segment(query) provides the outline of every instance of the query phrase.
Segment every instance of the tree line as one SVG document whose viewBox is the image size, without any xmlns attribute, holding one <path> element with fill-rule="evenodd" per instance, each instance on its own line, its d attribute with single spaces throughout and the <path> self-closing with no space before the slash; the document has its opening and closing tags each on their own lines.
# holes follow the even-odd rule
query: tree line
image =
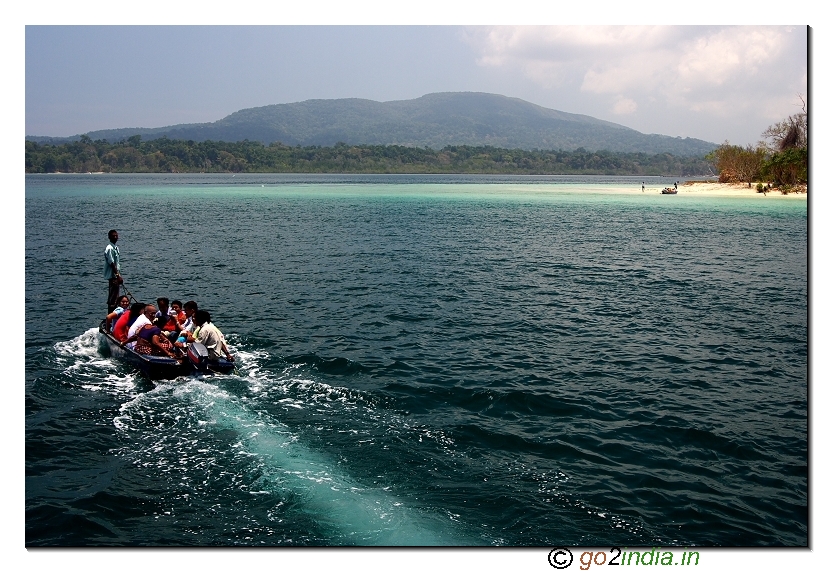
<svg viewBox="0 0 832 571">
<path fill-rule="evenodd" d="M 279 143 L 265 144 L 249 141 L 233 142 L 211 141 L 198 142 L 163 138 L 144 141 L 137 135 L 122 141 L 92 140 L 86 135 L 76 142 L 54 145 L 26 141 L 25 173 L 77 173 L 98 172 L 121 173 L 283 173 L 498 174 L 531 174 L 662 175 L 697 176 L 710 174 L 712 165 L 703 157 L 680 157 L 665 153 L 656 154 L 591 151 L 581 148 L 571 151 L 505 149 L 487 146 L 447 146 L 439 150 L 397 145 L 347 145 L 342 142 L 330 147 L 314 146 L 289 146 Z"/>
<path fill-rule="evenodd" d="M 705 157 L 716 165 L 720 182 L 735 182 L 748 183 L 749 187 L 755 181 L 760 192 L 770 184 L 785 191 L 808 184 L 808 116 L 805 102 L 801 97 L 802 111 L 787 118 L 767 128 L 762 134 L 763 140 L 754 145 L 743 146 L 732 145 L 727 141 Z"/>
</svg>

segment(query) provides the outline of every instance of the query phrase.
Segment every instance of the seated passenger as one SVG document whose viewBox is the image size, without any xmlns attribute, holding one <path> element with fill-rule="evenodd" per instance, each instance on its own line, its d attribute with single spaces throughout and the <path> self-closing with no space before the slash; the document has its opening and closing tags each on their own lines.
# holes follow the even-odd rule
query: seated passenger
<svg viewBox="0 0 832 571">
<path fill-rule="evenodd" d="M 153 323 L 160 328 L 168 339 L 177 339 L 179 331 L 181 327 L 175 314 L 169 306 L 169 298 L 161 297 L 157 299 L 158 307 Z"/>
<path fill-rule="evenodd" d="M 178 300 L 172 300 L 170 306 L 171 304 L 171 313 L 176 317 L 177 321 L 181 326 L 185 321 L 188 318 L 182 308 L 182 302 Z"/>
<path fill-rule="evenodd" d="M 125 295 L 123 295 L 118 298 L 118 304 L 114 311 L 106 316 L 106 325 L 105 323 L 106 330 L 112 332 L 116 321 L 118 320 L 122 313 L 129 310 L 129 304 L 130 306 L 129 298 Z"/>
<path fill-rule="evenodd" d="M 228 361 L 234 361 L 234 357 L 230 353 L 225 342 L 223 334 L 216 326 L 211 323 L 211 318 L 210 313 L 204 310 L 197 310 L 194 315 L 193 320 L 196 328 L 194 333 L 187 333 L 187 338 L 189 342 L 197 341 L 203 344 L 206 348 L 208 352 L 208 357 L 215 360 L 220 358 L 224 355 Z"/>
<path fill-rule="evenodd" d="M 195 326 L 193 322 L 194 313 L 198 310 L 198 306 L 196 302 L 191 300 L 184 304 L 183 309 L 186 317 L 184 322 L 180 325 L 183 332 L 193 332 Z"/>
<path fill-rule="evenodd" d="M 165 336 L 159 327 L 151 324 L 145 324 L 137 333 L 137 338 L 135 346 L 135 351 L 142 354 L 156 356 L 166 356 L 172 358 L 177 358 L 174 347 L 171 343 Z"/>
<path fill-rule="evenodd" d="M 138 317 L 142 314 L 145 308 L 145 303 L 133 303 L 128 312 L 124 312 L 116 322 L 113 329 L 113 335 L 122 345 L 127 339 L 129 330 Z"/>
<path fill-rule="evenodd" d="M 138 332 L 144 325 L 151 324 L 156 312 L 156 306 L 149 304 L 145 306 L 142 314 L 137 318 L 128 331 L 127 339 L 125 343 L 129 348 L 134 349 L 135 347 Z"/>
</svg>

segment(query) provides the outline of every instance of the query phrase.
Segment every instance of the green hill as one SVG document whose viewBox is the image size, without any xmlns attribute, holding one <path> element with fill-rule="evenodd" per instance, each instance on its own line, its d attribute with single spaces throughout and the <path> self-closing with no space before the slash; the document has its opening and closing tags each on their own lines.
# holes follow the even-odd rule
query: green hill
<svg viewBox="0 0 832 571">
<path fill-rule="evenodd" d="M 161 138 L 201 141 L 258 141 L 267 145 L 276 141 L 291 146 L 332 146 L 340 142 L 350 145 L 397 145 L 438 149 L 451 145 L 486 146 L 532 150 L 606 150 L 615 152 L 670 153 L 679 156 L 701 156 L 716 148 L 716 144 L 696 139 L 642 133 L 623 126 L 584 115 L 573 114 L 546 108 L 515 98 L 483 93 L 431 93 L 413 100 L 382 102 L 359 99 L 311 100 L 296 103 L 272 105 L 241 110 L 213 123 L 176 125 L 157 128 L 130 128 L 95 131 L 84 134 L 95 140 L 121 141 L 138 134 L 145 140 Z M 43 143 L 58 144 L 81 139 L 80 135 L 66 138 L 27 136 L 27 140 Z"/>
</svg>

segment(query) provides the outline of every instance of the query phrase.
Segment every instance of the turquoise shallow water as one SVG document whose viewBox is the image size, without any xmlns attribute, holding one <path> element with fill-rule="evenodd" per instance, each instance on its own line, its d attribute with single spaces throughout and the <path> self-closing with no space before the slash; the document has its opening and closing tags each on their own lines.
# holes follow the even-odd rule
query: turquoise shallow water
<svg viewBox="0 0 832 571">
<path fill-rule="evenodd" d="M 806 545 L 808 536 L 807 463 L 807 214 L 805 201 L 615 194 L 609 189 L 641 179 L 537 177 L 164 176 L 47 176 L 26 178 L 26 545 Z M 102 351 L 94 330 L 107 298 L 101 258 L 110 227 L 119 229 L 126 286 L 144 302 L 160 296 L 198 301 L 227 335 L 240 364 L 237 375 L 149 383 Z"/>
</svg>

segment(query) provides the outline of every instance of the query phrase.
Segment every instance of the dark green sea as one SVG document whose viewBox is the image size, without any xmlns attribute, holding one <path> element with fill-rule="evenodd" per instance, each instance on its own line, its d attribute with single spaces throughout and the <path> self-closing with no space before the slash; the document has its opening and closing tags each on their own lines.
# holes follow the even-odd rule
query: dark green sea
<svg viewBox="0 0 832 571">
<path fill-rule="evenodd" d="M 807 202 L 775 196 L 740 198 L 614 193 L 616 186 L 640 187 L 642 178 L 569 177 L 228 175 L 27 175 L 25 202 L 25 546 L 574 546 L 806 546 L 808 542 L 808 338 Z M 118 230 L 125 286 L 139 301 L 161 297 L 197 301 L 225 334 L 239 365 L 237 374 L 150 382 L 107 354 L 96 334 L 107 305 L 102 256 L 110 227 Z M 675 180 L 649 179 L 655 189 Z"/>
</svg>

